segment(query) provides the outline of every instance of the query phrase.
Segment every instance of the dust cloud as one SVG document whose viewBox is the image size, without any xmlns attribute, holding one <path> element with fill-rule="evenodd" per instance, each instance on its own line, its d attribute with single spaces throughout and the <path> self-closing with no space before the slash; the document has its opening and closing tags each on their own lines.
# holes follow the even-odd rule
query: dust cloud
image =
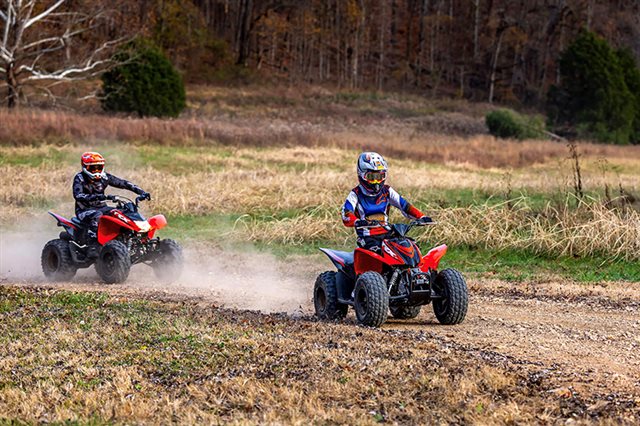
<svg viewBox="0 0 640 426">
<path fill-rule="evenodd" d="M 270 312 L 304 313 L 308 311 L 311 303 L 314 276 L 308 272 L 296 271 L 296 265 L 278 260 L 272 255 L 247 247 L 241 251 L 237 250 L 205 249 L 190 249 L 185 252 L 185 269 L 178 283 L 186 289 L 211 291 L 216 299 L 226 306 L 241 309 L 249 309 Z"/>
<path fill-rule="evenodd" d="M 30 222 L 22 227 L 23 231 L 0 229 L 0 282 L 20 280 L 25 280 L 42 281 L 44 277 L 41 271 L 40 256 L 43 248 L 47 241 L 57 237 L 59 231 L 55 229 L 55 222 L 52 218 L 51 223 L 47 223 L 43 221 L 36 221 Z"/>
<path fill-rule="evenodd" d="M 309 265 L 309 261 L 301 258 L 304 267 L 300 268 L 288 261 L 279 260 L 271 254 L 255 250 L 249 245 L 245 248 L 224 249 L 219 247 L 210 247 L 203 242 L 185 247 L 185 265 L 183 274 L 175 283 L 164 283 L 158 279 L 148 265 L 134 265 L 127 281 L 121 285 L 109 286 L 101 282 L 93 267 L 80 270 L 71 282 L 52 284 L 61 288 L 98 290 L 111 288 L 140 291 L 160 291 L 165 293 L 197 297 L 218 306 L 267 312 L 308 313 L 311 309 L 312 290 L 316 272 L 314 265 Z M 41 252 L 46 242 L 57 237 L 59 230 L 52 219 L 50 223 L 46 222 L 30 225 L 29 231 L 0 230 L 0 283 L 45 284 L 46 280 L 41 270 L 40 259 Z"/>
</svg>

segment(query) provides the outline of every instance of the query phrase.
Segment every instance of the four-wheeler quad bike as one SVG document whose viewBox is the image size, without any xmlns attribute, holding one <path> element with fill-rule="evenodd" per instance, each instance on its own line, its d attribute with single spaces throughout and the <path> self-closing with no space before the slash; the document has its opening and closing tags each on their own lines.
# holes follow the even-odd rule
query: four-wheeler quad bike
<svg viewBox="0 0 640 426">
<path fill-rule="evenodd" d="M 468 291 L 464 278 L 456 269 L 437 270 L 440 261 L 448 249 L 444 244 L 432 249 L 423 257 L 416 243 L 406 235 L 414 227 L 428 224 L 418 221 L 414 221 L 408 224 L 393 224 L 387 225 L 372 221 L 369 226 L 385 226 L 388 232 L 382 242 L 379 254 L 359 247 L 352 253 L 321 248 L 338 270 L 323 272 L 318 276 L 314 288 L 314 302 L 316 314 L 320 319 L 340 319 L 346 316 L 349 305 L 354 307 L 357 320 L 362 325 L 377 327 L 385 322 L 389 309 L 394 318 L 403 319 L 415 318 L 419 314 L 421 306 L 432 302 L 435 315 L 439 322 L 446 325 L 459 324 L 464 320 L 468 305 Z"/>
<path fill-rule="evenodd" d="M 150 265 L 159 279 L 169 282 L 178 278 L 183 268 L 183 256 L 181 247 L 174 240 L 154 238 L 156 231 L 168 225 L 166 219 L 163 215 L 152 216 L 148 221 L 138 212 L 138 204 L 143 198 L 138 196 L 134 201 L 124 197 L 116 196 L 111 198 L 116 207 L 99 218 L 97 233 L 98 250 L 90 248 L 97 243 L 87 236 L 87 225 L 75 218 L 68 220 L 57 214 L 49 212 L 57 221 L 57 225 L 64 228 L 57 239 L 49 241 L 42 250 L 41 263 L 45 276 L 52 281 L 63 281 L 71 279 L 79 268 L 86 268 L 95 263 L 97 274 L 108 284 L 124 282 L 128 277 L 131 265 L 141 263 Z"/>
</svg>

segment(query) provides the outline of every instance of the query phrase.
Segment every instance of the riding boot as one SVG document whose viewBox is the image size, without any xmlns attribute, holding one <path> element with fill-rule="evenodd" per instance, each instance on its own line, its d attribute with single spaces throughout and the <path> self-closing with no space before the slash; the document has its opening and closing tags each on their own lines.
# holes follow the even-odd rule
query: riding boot
<svg viewBox="0 0 640 426">
<path fill-rule="evenodd" d="M 86 254 L 87 257 L 92 258 L 97 258 L 100 252 L 101 246 L 98 242 L 96 233 L 92 230 L 87 230 L 88 244 L 88 248 Z"/>
</svg>

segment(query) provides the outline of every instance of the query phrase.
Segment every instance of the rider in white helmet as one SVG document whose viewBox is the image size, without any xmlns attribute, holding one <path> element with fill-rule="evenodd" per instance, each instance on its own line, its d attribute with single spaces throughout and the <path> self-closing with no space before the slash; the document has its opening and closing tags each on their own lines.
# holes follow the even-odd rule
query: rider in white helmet
<svg viewBox="0 0 640 426">
<path fill-rule="evenodd" d="M 342 209 L 342 219 L 345 226 L 356 228 L 358 246 L 374 251 L 379 251 L 382 240 L 388 231 L 384 226 L 388 220 L 389 207 L 393 206 L 401 210 L 404 215 L 411 219 L 418 219 L 428 223 L 432 220 L 398 194 L 393 188 L 385 184 L 388 172 L 387 163 L 380 154 L 373 152 L 364 152 L 358 157 L 357 170 L 359 185 L 352 189 L 346 200 Z"/>
</svg>

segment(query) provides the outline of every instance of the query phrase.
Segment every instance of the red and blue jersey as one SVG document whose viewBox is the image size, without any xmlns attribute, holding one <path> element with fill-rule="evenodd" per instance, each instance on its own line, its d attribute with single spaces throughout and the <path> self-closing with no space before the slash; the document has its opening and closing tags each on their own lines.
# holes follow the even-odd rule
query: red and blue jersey
<svg viewBox="0 0 640 426">
<path fill-rule="evenodd" d="M 417 219 L 423 216 L 422 212 L 413 206 L 388 185 L 384 185 L 377 195 L 371 195 L 360 186 L 355 187 L 349 194 L 342 208 L 342 219 L 345 226 L 354 227 L 356 220 L 362 219 L 373 220 L 384 222 L 388 222 L 388 214 L 390 205 L 400 209 L 404 216 L 413 219 Z M 358 236 L 368 236 L 379 235 L 387 232 L 383 228 L 365 228 L 363 229 L 357 229 Z"/>
</svg>

